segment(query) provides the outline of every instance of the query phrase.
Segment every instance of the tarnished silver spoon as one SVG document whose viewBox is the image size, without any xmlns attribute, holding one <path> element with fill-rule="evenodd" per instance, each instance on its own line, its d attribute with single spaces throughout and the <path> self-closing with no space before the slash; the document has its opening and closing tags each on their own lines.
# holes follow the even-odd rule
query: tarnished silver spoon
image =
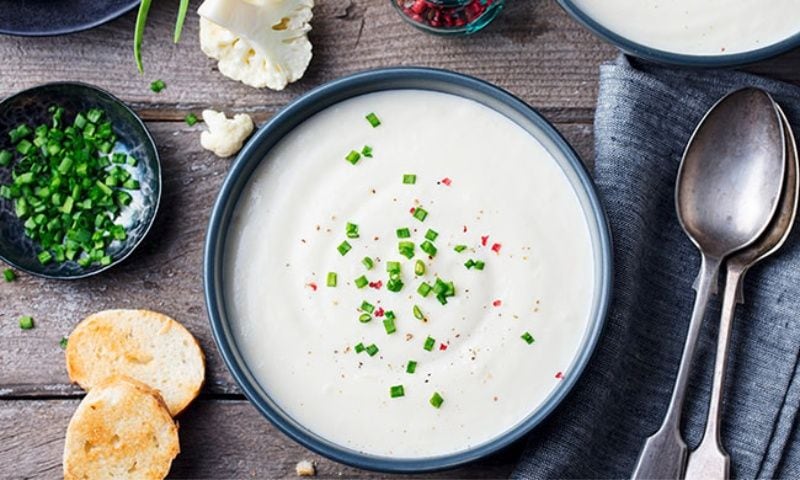
<svg viewBox="0 0 800 480">
<path fill-rule="evenodd" d="M 721 480 L 730 478 L 730 458 L 721 443 L 720 430 L 722 400 L 728 356 L 730 333 L 737 303 L 743 303 L 742 286 L 745 274 L 751 266 L 777 251 L 787 239 L 795 219 L 798 203 L 798 190 L 800 186 L 797 145 L 791 129 L 783 111 L 779 109 L 783 122 L 787 148 L 786 177 L 783 194 L 776 215 L 767 229 L 757 241 L 743 250 L 734 254 L 726 263 L 727 274 L 722 306 L 712 390 L 709 409 L 709 415 L 703 439 L 697 449 L 689 455 L 685 480 Z"/>
<path fill-rule="evenodd" d="M 766 229 L 775 213 L 784 183 L 785 163 L 785 139 L 780 117 L 769 94 L 758 89 L 748 88 L 727 95 L 711 108 L 695 131 L 686 149 L 679 169 L 676 190 L 676 207 L 682 228 L 700 251 L 702 262 L 697 284 L 695 303 L 671 400 L 663 423 L 658 431 L 647 439 L 633 474 L 634 479 L 678 479 L 682 477 L 688 449 L 680 434 L 680 419 L 696 344 L 709 298 L 716 289 L 720 265 L 727 256 L 752 244 Z"/>
</svg>

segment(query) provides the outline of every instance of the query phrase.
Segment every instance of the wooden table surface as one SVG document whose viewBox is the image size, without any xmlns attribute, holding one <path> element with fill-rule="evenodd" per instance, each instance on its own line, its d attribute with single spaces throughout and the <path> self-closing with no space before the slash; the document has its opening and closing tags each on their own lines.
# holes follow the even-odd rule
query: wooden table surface
<svg viewBox="0 0 800 480">
<path fill-rule="evenodd" d="M 199 136 L 203 124 L 190 128 L 181 120 L 188 113 L 212 107 L 230 112 L 249 112 L 259 124 L 295 97 L 319 84 L 363 69 L 402 65 L 419 65 L 451 69 L 485 79 L 516 94 L 543 113 L 572 142 L 587 163 L 592 163 L 592 123 L 597 91 L 598 66 L 616 55 L 615 49 L 599 41 L 573 21 L 551 0 L 510 0 L 506 11 L 484 33 L 468 39 L 443 39 L 422 34 L 403 23 L 387 0 L 317 0 L 311 36 L 315 56 L 304 78 L 281 92 L 254 89 L 224 78 L 199 49 L 196 13 L 190 14 L 182 42 L 175 47 L 170 41 L 177 1 L 155 2 L 145 40 L 146 75 L 136 73 L 131 52 L 134 13 L 90 31 L 66 37 L 29 39 L 0 36 L 0 98 L 47 81 L 74 80 L 95 84 L 126 100 L 146 120 L 157 141 L 162 160 L 164 185 L 161 209 L 156 224 L 145 243 L 124 264 L 95 278 L 70 282 L 48 281 L 22 274 L 17 282 L 0 284 L 0 477 L 58 477 L 61 473 L 61 457 L 66 426 L 83 393 L 68 381 L 60 341 L 85 315 L 107 308 L 145 308 L 161 311 L 183 322 L 199 339 L 208 357 L 207 384 L 201 396 L 180 419 L 182 452 L 173 465 L 171 476 L 183 478 L 268 478 L 294 476 L 294 464 L 303 459 L 315 460 L 319 476 L 384 477 L 328 461 L 302 448 L 271 427 L 243 397 L 222 363 L 211 336 L 203 301 L 201 259 L 205 230 L 212 203 L 231 163 L 200 149 Z M 507 476 L 522 448 L 519 444 L 487 460 L 452 471 L 437 473 L 435 477 L 494 478 Z M 800 84 L 800 50 L 748 69 Z M 18 329 L 19 315 L 33 315 L 37 328 L 27 331 Z M 148 83 L 161 77 L 169 86 L 158 95 L 150 91 Z M 193 1 L 191 12 L 195 12 L 200 1 Z"/>
</svg>

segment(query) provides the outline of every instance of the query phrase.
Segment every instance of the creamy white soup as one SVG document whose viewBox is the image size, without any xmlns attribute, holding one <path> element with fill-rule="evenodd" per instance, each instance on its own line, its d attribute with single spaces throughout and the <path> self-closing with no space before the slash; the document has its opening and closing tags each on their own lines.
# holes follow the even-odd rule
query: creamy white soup
<svg viewBox="0 0 800 480">
<path fill-rule="evenodd" d="M 237 343 L 258 382 L 282 409 L 306 428 L 330 441 L 364 453 L 401 458 L 430 457 L 462 451 L 497 437 L 531 415 L 566 376 L 589 325 L 595 288 L 593 252 L 587 219 L 565 174 L 537 139 L 501 114 L 462 97 L 425 91 L 398 90 L 366 95 L 344 101 L 308 119 L 278 143 L 253 174 L 240 199 L 229 233 L 226 255 L 226 303 Z"/>
<path fill-rule="evenodd" d="M 595 20 L 610 30 L 637 43 L 650 47 L 671 52 L 692 55 L 721 55 L 745 52 L 770 46 L 800 32 L 800 0 L 573 0 L 574 4 Z"/>
</svg>

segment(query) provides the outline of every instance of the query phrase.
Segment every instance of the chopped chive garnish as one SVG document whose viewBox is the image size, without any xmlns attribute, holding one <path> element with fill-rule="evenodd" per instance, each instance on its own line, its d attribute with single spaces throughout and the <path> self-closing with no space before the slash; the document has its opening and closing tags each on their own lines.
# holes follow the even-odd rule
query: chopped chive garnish
<svg viewBox="0 0 800 480">
<path fill-rule="evenodd" d="M 396 398 L 405 396 L 404 395 L 404 387 L 401 385 L 397 385 L 395 386 L 391 386 L 390 389 L 390 394 L 391 398 Z"/>
<path fill-rule="evenodd" d="M 435 408 L 439 409 L 444 402 L 444 401 L 443 397 L 437 392 L 435 392 L 429 401 L 431 405 Z"/>
<path fill-rule="evenodd" d="M 343 241 L 337 248 L 337 249 L 342 256 L 346 255 L 352 248 L 350 244 L 346 241 Z"/>
<path fill-rule="evenodd" d="M 19 327 L 24 330 L 28 330 L 34 328 L 34 322 L 32 317 L 30 316 L 21 316 L 19 319 Z"/>
<path fill-rule="evenodd" d="M 37 257 L 40 263 L 44 265 L 49 263 L 53 260 L 53 256 L 50 252 L 46 250 L 41 252 L 37 255 Z"/>
<path fill-rule="evenodd" d="M 437 300 L 443 305 L 447 305 L 447 298 L 455 296 L 455 287 L 453 282 L 446 282 L 438 278 L 437 278 L 432 289 L 433 292 L 436 296 Z"/>
<path fill-rule="evenodd" d="M 367 345 L 366 350 L 367 354 L 371 357 L 378 353 L 380 349 L 374 344 L 372 344 L 368 346 Z"/>
<path fill-rule="evenodd" d="M 365 275 L 363 275 L 355 279 L 355 285 L 360 289 L 365 287 L 369 282 Z"/>
<path fill-rule="evenodd" d="M 413 308 L 413 313 L 414 317 L 420 320 L 424 320 L 424 315 L 422 311 L 418 305 L 414 305 Z"/>
<path fill-rule="evenodd" d="M 525 333 L 521 335 L 521 337 L 526 343 L 530 344 L 534 343 L 535 339 L 534 338 L 529 332 L 525 332 Z"/>
<path fill-rule="evenodd" d="M 15 273 L 12 269 L 8 268 L 7 268 L 3 271 L 3 275 L 6 282 L 12 282 L 17 278 Z"/>
<path fill-rule="evenodd" d="M 417 260 L 415 263 L 415 274 L 418 276 L 424 275 L 426 270 L 424 262 L 421 260 Z"/>
<path fill-rule="evenodd" d="M 481 261 L 475 261 L 474 264 L 474 268 L 478 270 L 484 270 L 485 264 L 485 262 Z"/>
<path fill-rule="evenodd" d="M 407 362 L 406 371 L 407 373 L 411 374 L 415 373 L 416 368 L 417 366 L 417 362 L 412 360 L 411 360 Z"/>
<path fill-rule="evenodd" d="M 359 316 L 359 322 L 363 323 L 367 323 L 371 321 L 372 319 L 371 315 L 367 313 L 364 313 Z"/>
<path fill-rule="evenodd" d="M 352 239 L 357 238 L 359 238 L 359 228 L 357 224 L 355 224 L 348 222 L 346 225 L 346 235 L 347 237 Z"/>
<path fill-rule="evenodd" d="M 163 80 L 159 79 L 157 79 L 150 84 L 150 88 L 153 92 L 158 93 L 162 91 L 166 88 L 166 84 Z"/>
<path fill-rule="evenodd" d="M 414 174 L 404 174 L 403 177 L 403 184 L 415 184 L 416 182 L 416 175 Z"/>
<path fill-rule="evenodd" d="M 336 287 L 337 285 L 338 277 L 337 273 L 333 272 L 329 272 L 327 275 L 326 283 L 328 287 Z"/>
<path fill-rule="evenodd" d="M 430 256 L 432 257 L 435 256 L 438 250 L 437 249 L 430 241 L 426 240 L 420 245 L 420 249 L 422 250 Z"/>
<path fill-rule="evenodd" d="M 375 113 L 369 113 L 365 118 L 371 125 L 374 129 L 375 128 L 382 124 L 380 120 Z"/>
<path fill-rule="evenodd" d="M 421 207 L 416 207 L 412 216 L 421 222 L 425 220 L 428 214 L 428 212 Z"/>
<path fill-rule="evenodd" d="M 364 257 L 361 262 L 365 267 L 367 270 L 371 270 L 374 266 L 374 261 L 369 257 Z"/>
<path fill-rule="evenodd" d="M 456 245 L 454 248 L 454 249 L 457 253 L 461 253 L 462 252 L 468 248 L 466 245 Z"/>
<path fill-rule="evenodd" d="M 364 157 L 371 158 L 373 157 L 373 149 L 370 145 L 365 145 L 362 149 L 361 153 Z"/>
<path fill-rule="evenodd" d="M 354 150 L 353 150 L 345 157 L 346 161 L 347 161 L 353 165 L 357 164 L 361 158 L 361 154 L 358 152 Z"/>
<path fill-rule="evenodd" d="M 402 289 L 404 285 L 401 279 L 390 279 L 387 283 L 387 290 L 391 291 L 392 292 L 398 292 Z"/>
<path fill-rule="evenodd" d="M 13 160 L 13 155 L 10 151 L 6 150 L 0 150 L 0 166 L 5 167 L 6 167 L 10 165 L 12 160 Z"/>
<path fill-rule="evenodd" d="M 185 123 L 189 126 L 193 126 L 197 124 L 198 122 L 198 118 L 194 113 L 190 113 L 186 115 L 184 119 Z"/>
<path fill-rule="evenodd" d="M 434 338 L 433 338 L 429 336 L 425 340 L 423 348 L 427 351 L 432 351 L 434 347 L 436 342 Z"/>
<path fill-rule="evenodd" d="M 393 261 L 389 261 L 388 263 L 387 261 L 387 272 L 392 273 L 396 273 L 400 274 L 401 268 L 400 262 Z"/>
<path fill-rule="evenodd" d="M 366 301 L 363 301 L 360 307 L 361 310 L 370 314 L 374 312 L 374 306 Z"/>
<path fill-rule="evenodd" d="M 366 348 L 363 343 L 362 344 L 361 342 L 356 345 L 355 345 L 354 349 L 357 354 L 360 353 L 364 352 L 366 349 Z"/>
<path fill-rule="evenodd" d="M 68 344 L 68 337 L 62 337 L 59 342 L 59 344 L 62 349 L 66 349 Z"/>
<path fill-rule="evenodd" d="M 432 288 L 428 283 L 424 282 L 419 285 L 417 292 L 423 297 L 427 297 L 430 293 L 432 289 Z"/>
<path fill-rule="evenodd" d="M 391 334 L 396 332 L 396 328 L 394 319 L 385 318 L 383 322 L 384 327 L 387 334 Z"/>
<path fill-rule="evenodd" d="M 410 230 L 407 228 L 400 228 L 396 230 L 396 234 L 398 238 L 410 238 L 411 236 Z"/>
<path fill-rule="evenodd" d="M 409 259 L 413 258 L 414 254 L 415 244 L 409 241 L 400 241 L 398 245 L 398 249 L 399 253 Z"/>
<path fill-rule="evenodd" d="M 431 229 L 430 229 L 426 232 L 425 237 L 426 239 L 431 241 L 435 241 L 439 234 L 435 231 Z"/>
<path fill-rule="evenodd" d="M 396 320 L 396 316 L 393 311 L 386 311 L 384 315 L 385 315 L 386 318 L 394 320 L 395 318 Z"/>
<path fill-rule="evenodd" d="M 471 259 L 470 259 L 463 265 L 468 269 L 470 269 L 474 267 L 475 263 L 475 261 Z"/>
</svg>

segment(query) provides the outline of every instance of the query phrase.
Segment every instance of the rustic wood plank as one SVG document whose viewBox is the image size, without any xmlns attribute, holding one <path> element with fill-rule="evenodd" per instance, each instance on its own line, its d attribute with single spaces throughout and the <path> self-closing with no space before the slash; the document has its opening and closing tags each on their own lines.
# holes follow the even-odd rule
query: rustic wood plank
<svg viewBox="0 0 800 480">
<path fill-rule="evenodd" d="M 305 78 L 282 92 L 259 90 L 228 80 L 216 71 L 215 63 L 199 51 L 197 9 L 200 1 L 194 0 L 182 42 L 177 47 L 171 44 L 171 28 L 175 15 L 175 2 L 155 2 L 145 38 L 145 76 L 136 74 L 131 51 L 134 13 L 105 26 L 69 37 L 31 39 L 0 37 L 0 58 L 13 67 L 14 75 L 0 74 L 0 97 L 46 81 L 75 80 L 92 83 L 107 89 L 131 103 L 149 119 L 157 120 L 182 118 L 182 111 L 213 105 L 257 112 L 273 112 L 301 93 L 326 81 L 364 69 L 402 65 L 418 65 L 452 69 L 480 77 L 506 88 L 559 121 L 590 121 L 595 103 L 597 67 L 602 60 L 613 57 L 614 49 L 600 42 L 574 22 L 551 0 L 510 1 L 506 10 L 487 31 L 469 39 L 445 39 L 424 34 L 404 23 L 387 0 L 317 1 L 311 39 L 314 44 L 314 58 Z M 149 82 L 157 78 L 165 80 L 169 87 L 159 95 L 149 91 Z"/>
<path fill-rule="evenodd" d="M 402 478 L 401 476 L 383 475 L 348 467 L 325 459 L 303 448 L 280 433 L 258 414 L 250 404 L 244 401 L 201 400 L 197 402 L 179 419 L 182 452 L 173 464 L 170 478 L 280 478 L 295 477 L 294 467 L 298 461 L 307 459 L 316 462 L 319 478 Z M 64 436 L 68 422 L 79 401 L 75 399 L 40 401 L 0 401 L 0 478 L 54 478 L 60 475 Z M 516 445 L 492 457 L 459 469 L 427 475 L 426 478 L 506 478 L 519 454 L 521 445 Z"/>
<path fill-rule="evenodd" d="M 23 275 L 14 283 L 0 283 L 0 398 L 77 396 L 81 390 L 68 383 L 59 339 L 68 334 L 77 322 L 92 312 L 108 308 L 145 308 L 161 311 L 181 321 L 198 337 L 207 356 L 208 370 L 207 391 L 219 394 L 238 392 L 214 347 L 203 302 L 201 258 L 205 231 L 211 207 L 231 161 L 217 158 L 200 148 L 198 136 L 202 126 L 189 127 L 182 123 L 165 122 L 149 124 L 161 152 L 164 184 L 161 209 L 153 230 L 134 255 L 122 265 L 94 278 L 67 282 L 45 280 Z M 559 124 L 558 126 L 585 159 L 590 160 L 592 153 L 591 124 Z M 36 322 L 36 329 L 24 331 L 19 329 L 16 319 L 21 315 L 32 315 Z"/>
</svg>

